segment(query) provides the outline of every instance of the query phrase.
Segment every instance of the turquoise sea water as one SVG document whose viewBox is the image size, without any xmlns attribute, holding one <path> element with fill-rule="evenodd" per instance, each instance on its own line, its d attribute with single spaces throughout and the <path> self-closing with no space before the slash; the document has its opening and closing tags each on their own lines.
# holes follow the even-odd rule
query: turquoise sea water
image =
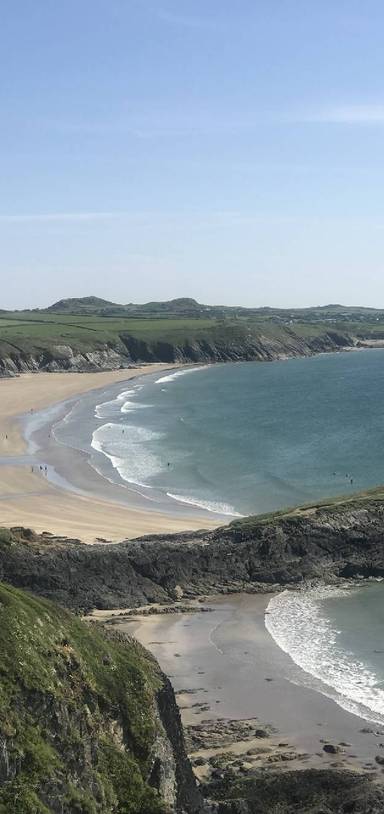
<svg viewBox="0 0 384 814">
<path fill-rule="evenodd" d="M 100 466 L 101 457 L 108 461 L 110 476 L 157 490 L 176 499 L 226 513 L 257 513 L 359 490 L 382 483 L 384 479 L 384 350 L 321 356 L 268 363 L 244 363 L 213 366 L 138 380 L 114 398 L 95 406 L 90 404 L 88 432 Z"/>
<path fill-rule="evenodd" d="M 123 485 L 135 484 L 144 496 L 160 495 L 167 501 L 187 502 L 221 513 L 258 513 L 367 488 L 384 483 L 384 349 L 267 363 L 245 363 L 211 366 L 149 376 L 109 388 L 101 395 L 87 394 L 55 428 L 57 439 L 89 452 L 91 462 L 104 476 Z M 272 599 L 266 617 L 267 628 L 281 648 L 291 656 L 293 665 L 303 669 L 312 687 L 333 697 L 341 706 L 384 726 L 384 701 L 383 584 L 374 584 L 352 592 L 325 588 L 280 594 Z"/>
</svg>

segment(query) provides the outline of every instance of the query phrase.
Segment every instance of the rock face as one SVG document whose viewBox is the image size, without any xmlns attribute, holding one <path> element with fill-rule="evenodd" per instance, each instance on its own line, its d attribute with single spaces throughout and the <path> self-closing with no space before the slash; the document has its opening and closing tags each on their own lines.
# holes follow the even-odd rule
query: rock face
<svg viewBox="0 0 384 814">
<path fill-rule="evenodd" d="M 151 656 L 136 643 L 84 622 L 43 599 L 37 599 L 17 588 L 1 585 L 0 594 L 0 814 L 164 814 L 169 811 L 191 814 L 257 814 L 266 812 L 318 814 L 380 814 L 384 809 L 384 789 L 359 773 L 335 770 L 308 770 L 276 772 L 275 766 L 248 775 L 247 761 L 243 764 L 244 777 L 230 777 L 218 769 L 205 789 L 208 802 L 204 804 L 192 776 L 172 687 Z M 318 577 L 329 582 L 341 577 L 384 575 L 384 495 L 378 492 L 337 503 L 239 521 L 216 531 L 156 536 L 114 545 L 84 546 L 78 541 L 55 539 L 23 529 L 2 530 L 0 537 L 0 578 L 12 585 L 26 588 L 72 608 L 135 606 L 154 601 L 166 602 L 180 595 L 196 596 L 213 591 L 261 591 Z"/>
<path fill-rule="evenodd" d="M 4 585 L 0 585 L 1 692 L 0 697 L 0 811 L 5 814 L 111 814 L 164 814 L 169 811 L 197 814 L 202 804 L 185 751 L 181 723 L 172 688 L 152 657 L 135 641 L 119 635 L 106 633 L 99 625 L 88 625 L 50 603 Z"/>
<path fill-rule="evenodd" d="M 192 337 L 177 344 L 172 342 L 142 339 L 123 331 L 112 342 L 97 341 L 86 347 L 56 343 L 52 341 L 49 347 L 40 348 L 27 341 L 17 346 L 8 342 L 0 345 L 0 376 L 11 376 L 30 371 L 57 371 L 61 370 L 84 371 L 125 368 L 137 363 L 154 362 L 179 363 L 241 361 L 267 361 L 287 357 L 310 356 L 316 353 L 336 351 L 354 347 L 356 339 L 347 332 L 326 329 L 322 332 L 304 337 L 288 327 L 281 327 L 276 336 L 244 331 L 234 333 L 230 328 L 222 330 L 219 335 L 205 338 Z"/>
<path fill-rule="evenodd" d="M 369 778 L 349 771 L 325 770 L 307 770 L 281 773 L 280 775 L 272 771 L 243 781 L 228 782 L 211 784 L 210 793 L 217 803 L 211 810 L 217 814 L 265 814 L 269 812 L 279 814 L 364 814 L 381 814 L 384 809 L 384 788 L 375 786 Z"/>
<path fill-rule="evenodd" d="M 81 352 L 67 345 L 53 345 L 49 351 L 45 350 L 38 354 L 29 352 L 19 349 L 13 353 L 0 356 L 0 377 L 14 376 L 24 372 L 35 372 L 42 371 L 49 372 L 66 371 L 81 372 L 125 368 L 131 366 L 131 359 L 123 353 L 108 347 Z"/>
<path fill-rule="evenodd" d="M 298 585 L 307 580 L 320 579 L 330 583 L 337 578 L 384 576 L 384 495 L 374 492 L 357 498 L 323 506 L 238 521 L 214 531 L 153 536 L 111 545 L 84 546 L 77 541 L 60 541 L 14 529 L 12 542 L 0 545 L 0 579 L 18 587 L 26 588 L 74 609 L 133 607 L 151 602 L 165 602 L 175 599 L 181 587 L 185 598 L 214 592 L 265 591 L 284 585 Z"/>
</svg>

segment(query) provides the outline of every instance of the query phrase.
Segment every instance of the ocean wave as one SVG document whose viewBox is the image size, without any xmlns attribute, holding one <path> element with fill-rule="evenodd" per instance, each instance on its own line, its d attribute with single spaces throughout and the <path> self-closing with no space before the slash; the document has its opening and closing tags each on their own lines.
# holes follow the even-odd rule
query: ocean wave
<svg viewBox="0 0 384 814">
<path fill-rule="evenodd" d="M 210 512 L 237 517 L 243 517 L 243 515 L 235 511 L 234 507 L 228 504 L 214 501 L 209 501 L 197 498 L 179 495 L 167 492 L 167 496 L 177 501 L 197 507 L 202 508 Z"/>
<path fill-rule="evenodd" d="M 146 408 L 150 407 L 152 405 L 147 404 L 143 404 L 135 402 L 128 400 L 127 402 L 126 400 L 120 410 L 121 413 L 126 413 L 131 412 L 134 410 Z"/>
<path fill-rule="evenodd" d="M 343 588 L 322 587 L 300 591 L 285 591 L 272 598 L 268 604 L 265 619 L 266 628 L 280 648 L 289 655 L 293 662 L 318 682 L 311 686 L 334 700 L 343 708 L 367 720 L 384 725 L 384 691 L 378 686 L 379 680 L 374 671 L 352 653 L 342 648 L 338 642 L 340 631 L 336 630 L 323 611 L 322 604 L 325 599 L 346 596 L 350 593 Z"/>
<path fill-rule="evenodd" d="M 191 368 L 181 370 L 177 370 L 177 371 L 162 377 L 160 379 L 156 380 L 155 384 L 166 383 L 174 381 L 175 379 L 185 375 L 191 373 L 206 369 L 209 366 L 206 365 L 202 366 Z"/>
<path fill-rule="evenodd" d="M 124 412 L 123 407 L 119 407 L 122 401 L 126 403 L 129 398 L 134 396 L 142 389 L 142 385 L 136 385 L 130 389 L 122 391 L 116 398 L 101 403 L 95 406 L 95 418 L 106 418 L 114 414 L 117 408 Z"/>
<path fill-rule="evenodd" d="M 154 440 L 160 439 L 162 435 L 143 427 L 137 427 L 133 425 L 125 425 L 106 423 L 94 431 L 91 444 L 94 450 L 102 454 L 109 459 L 113 467 L 124 481 L 146 488 L 151 488 L 147 481 L 152 477 L 162 471 L 164 467 L 159 457 L 154 453 L 150 447 Z"/>
</svg>

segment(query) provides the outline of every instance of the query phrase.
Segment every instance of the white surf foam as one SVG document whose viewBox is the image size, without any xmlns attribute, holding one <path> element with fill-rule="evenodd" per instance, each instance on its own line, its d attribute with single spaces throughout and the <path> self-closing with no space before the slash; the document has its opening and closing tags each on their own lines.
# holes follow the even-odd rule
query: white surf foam
<svg viewBox="0 0 384 814">
<path fill-rule="evenodd" d="M 124 410 L 124 405 L 129 403 L 131 405 L 131 409 L 137 408 L 141 406 L 147 406 L 145 405 L 140 405 L 128 400 L 136 395 L 142 389 L 142 385 L 137 385 L 131 389 L 122 391 L 116 398 L 96 405 L 95 410 L 95 418 L 106 418 L 111 416 L 115 413 L 116 409 L 120 409 L 121 412 L 128 412 L 129 410 Z M 121 402 L 125 403 L 121 406 Z"/>
<path fill-rule="evenodd" d="M 121 413 L 126 413 L 134 411 L 134 410 L 143 409 L 150 407 L 152 405 L 146 404 L 142 404 L 128 400 L 127 402 L 126 400 L 120 410 Z"/>
<path fill-rule="evenodd" d="M 366 719 L 380 724 L 384 724 L 384 690 L 378 686 L 378 678 L 372 670 L 352 653 L 343 649 L 338 642 L 339 631 L 335 629 L 322 611 L 322 601 L 329 597 L 346 596 L 348 592 L 344 589 L 324 587 L 299 591 L 285 591 L 272 598 L 268 605 L 265 618 L 266 628 L 282 650 L 289 655 L 295 664 L 320 683 L 315 688 L 332 698 L 343 708 Z"/>
<path fill-rule="evenodd" d="M 203 499 L 179 495 L 167 492 L 167 496 L 177 501 L 204 509 L 210 512 L 237 517 L 242 517 L 245 516 L 235 511 L 234 507 L 230 506 L 229 504 L 212 501 L 203 500 Z"/>
<path fill-rule="evenodd" d="M 161 472 L 164 468 L 158 456 L 152 451 L 151 446 L 154 440 L 160 439 L 162 435 L 145 428 L 132 425 L 125 425 L 106 423 L 94 431 L 92 438 L 92 447 L 97 451 L 103 454 L 110 460 L 112 465 L 118 472 L 121 478 L 127 482 L 146 488 L 151 488 L 147 481 L 154 475 Z"/>
<path fill-rule="evenodd" d="M 177 378 L 184 375 L 206 369 L 209 366 L 205 365 L 202 366 L 191 368 L 180 370 L 177 371 L 162 377 L 156 380 L 155 384 L 167 383 L 173 381 Z"/>
</svg>

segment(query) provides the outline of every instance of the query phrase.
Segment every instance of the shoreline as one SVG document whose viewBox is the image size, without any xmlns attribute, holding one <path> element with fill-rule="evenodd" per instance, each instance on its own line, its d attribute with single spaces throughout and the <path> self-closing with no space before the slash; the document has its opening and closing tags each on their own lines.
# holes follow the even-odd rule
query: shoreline
<svg viewBox="0 0 384 814">
<path fill-rule="evenodd" d="M 34 527 L 38 532 L 46 531 L 56 534 L 84 537 L 86 542 L 94 542 L 98 537 L 112 542 L 147 534 L 216 528 L 229 522 L 235 515 L 222 514 L 191 504 L 167 498 L 158 490 L 146 490 L 132 483 L 111 481 L 104 469 L 90 464 L 90 453 L 85 445 L 85 451 L 65 445 L 55 438 L 52 430 L 59 417 L 63 418 L 82 397 L 99 392 L 101 401 L 131 381 L 143 376 L 157 375 L 166 371 L 193 369 L 195 365 L 177 365 L 157 363 L 122 370 L 91 373 L 41 373 L 25 374 L 15 379 L 0 379 L 0 523 L 7 525 L 25 525 Z M 31 449 L 25 454 L 26 441 L 21 433 L 22 424 Z M 48 504 L 53 498 L 58 510 L 55 515 Z M 97 525 L 91 514 L 92 501 L 98 518 Z M 103 507 L 108 516 L 103 517 Z"/>
<path fill-rule="evenodd" d="M 143 376 L 175 369 L 183 366 L 158 363 L 135 368 L 97 373 L 46 373 L 25 374 L 17 378 L 0 380 L 1 415 L 0 420 L 0 525 L 30 527 L 40 533 L 44 531 L 57 535 L 78 538 L 87 543 L 103 540 L 115 542 L 147 534 L 173 532 L 217 527 L 220 523 L 219 515 L 214 522 L 210 513 L 175 504 L 171 511 L 163 505 L 152 506 L 139 492 L 119 484 L 112 484 L 88 464 L 86 454 L 60 444 L 53 439 L 52 426 L 57 420 L 59 414 L 64 415 L 81 396 Z"/>
<path fill-rule="evenodd" d="M 253 765 L 253 769 L 283 770 L 339 768 L 375 775 L 381 771 L 374 758 L 382 752 L 380 748 L 384 735 L 379 727 L 340 707 L 334 700 L 308 685 L 310 677 L 283 652 L 267 631 L 264 620 L 271 594 L 260 595 L 243 595 L 206 599 L 203 604 L 210 612 L 182 613 L 119 617 L 119 612 L 95 611 L 90 618 L 105 622 L 110 619 L 115 629 L 134 636 L 155 656 L 174 687 L 193 761 L 197 758 L 196 775 L 203 781 L 208 779 L 209 759 L 229 753 Z M 264 733 L 251 742 L 241 732 L 249 721 Z M 232 741 L 218 748 L 214 736 L 221 728 L 228 736 L 228 723 L 232 732 Z M 240 735 L 233 734 L 235 721 L 241 722 Z M 330 754 L 322 747 L 330 743 L 336 750 Z M 197 739 L 201 748 L 193 747 Z"/>
</svg>

